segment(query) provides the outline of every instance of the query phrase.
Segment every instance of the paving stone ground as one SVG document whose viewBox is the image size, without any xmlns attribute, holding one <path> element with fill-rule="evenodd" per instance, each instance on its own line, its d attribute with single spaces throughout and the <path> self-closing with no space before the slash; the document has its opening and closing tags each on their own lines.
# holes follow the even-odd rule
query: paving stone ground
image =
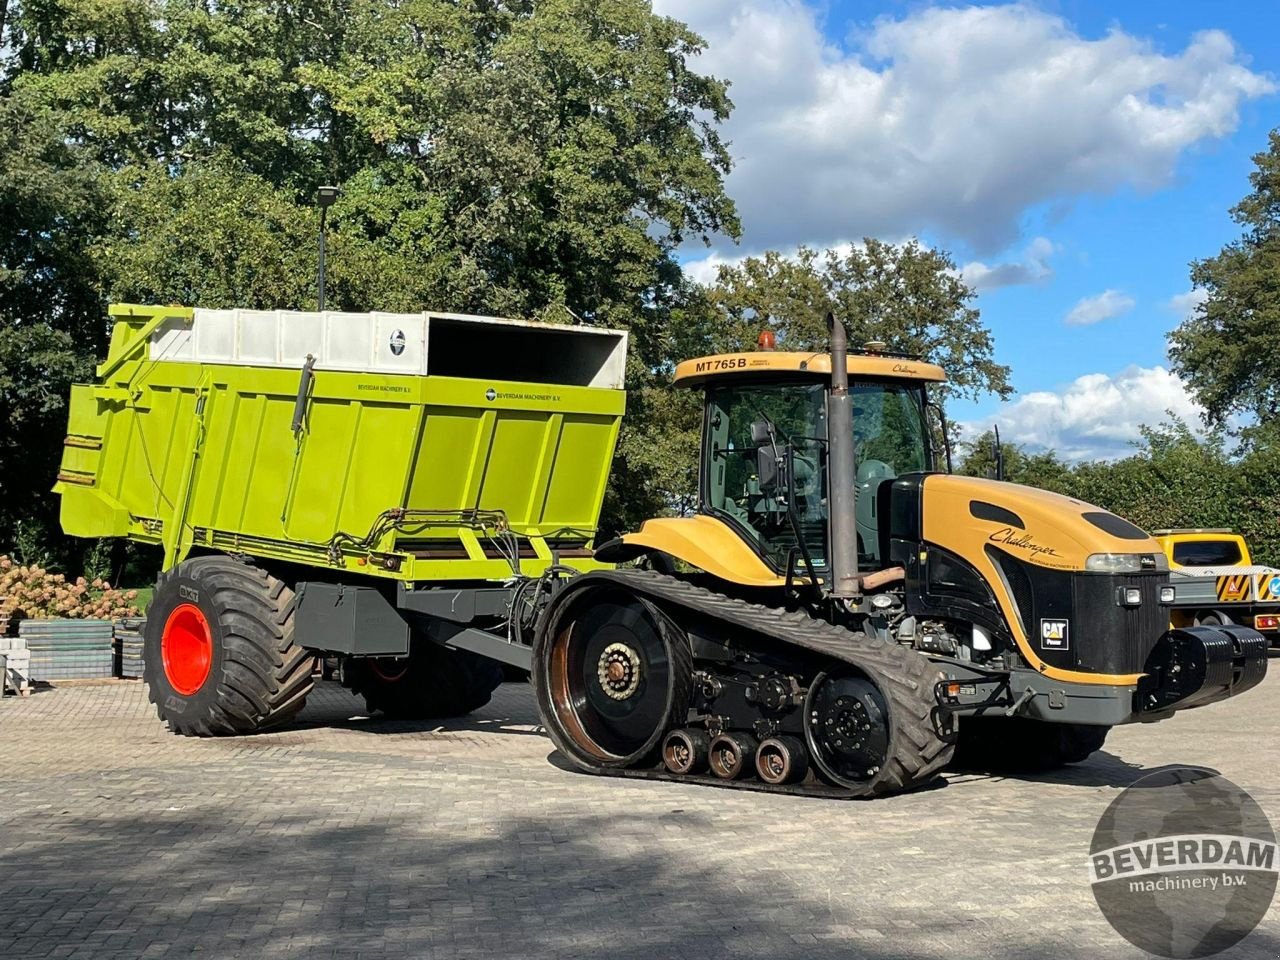
<svg viewBox="0 0 1280 960">
<path fill-rule="evenodd" d="M 1090 762 L 1054 775 L 1014 778 L 951 774 L 940 788 L 868 803 L 797 799 L 673 784 L 607 780 L 567 771 L 539 731 L 530 688 L 507 683 L 486 708 L 466 720 L 428 724 L 387 723 L 365 717 L 359 702 L 332 683 L 317 688 L 300 723 L 284 731 L 240 739 L 192 740 L 171 736 L 155 718 L 137 681 L 69 686 L 0 701 L 0 958 L 382 958 L 748 958 L 1136 958 L 1145 956 L 1113 933 L 1094 904 L 1084 866 L 1092 832 L 1101 812 L 1125 785 L 1164 763 L 1207 764 L 1247 789 L 1280 827 L 1280 662 L 1262 687 L 1237 700 L 1156 725 L 1119 728 Z M 1260 928 L 1225 956 L 1251 959 L 1280 956 L 1280 920 L 1275 905 Z"/>
</svg>

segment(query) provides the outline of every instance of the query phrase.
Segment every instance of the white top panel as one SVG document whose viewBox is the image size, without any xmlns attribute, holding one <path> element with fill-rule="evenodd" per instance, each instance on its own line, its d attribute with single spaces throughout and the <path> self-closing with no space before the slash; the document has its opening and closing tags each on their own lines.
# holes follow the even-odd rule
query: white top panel
<svg viewBox="0 0 1280 960">
<path fill-rule="evenodd" d="M 625 375 L 627 333 L 620 331 L 448 313 L 366 313 L 195 309 L 190 325 L 175 317 L 151 335 L 150 352 L 152 360 L 300 368 L 309 355 L 315 358 L 315 369 L 393 374 L 466 376 L 470 378 L 543 382 L 622 389 Z M 434 369 L 430 366 L 432 319 L 441 320 Z"/>
<path fill-rule="evenodd" d="M 1192 578 L 1215 578 L 1225 576 L 1254 576 L 1263 574 L 1280 575 L 1280 569 L 1260 565 L 1244 566 L 1201 566 L 1175 567 L 1171 569 L 1171 575 Z"/>
</svg>

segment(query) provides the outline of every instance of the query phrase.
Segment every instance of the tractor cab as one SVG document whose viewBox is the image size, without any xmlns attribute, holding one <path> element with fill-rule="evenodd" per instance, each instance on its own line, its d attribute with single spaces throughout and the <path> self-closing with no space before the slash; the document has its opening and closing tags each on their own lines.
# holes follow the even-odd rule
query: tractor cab
<svg viewBox="0 0 1280 960">
<path fill-rule="evenodd" d="M 779 575 L 808 576 L 809 568 L 820 583 L 828 579 L 830 534 L 829 403 L 832 386 L 830 355 L 764 350 L 692 359 L 678 365 L 676 385 L 705 389 L 705 399 L 698 512 L 727 524 Z M 859 571 L 877 571 L 889 562 L 882 555 L 877 493 L 882 483 L 902 475 L 937 469 L 926 385 L 946 380 L 941 368 L 910 357 L 888 354 L 874 344 L 864 352 L 848 354 L 849 396 L 852 402 L 857 558 Z"/>
</svg>

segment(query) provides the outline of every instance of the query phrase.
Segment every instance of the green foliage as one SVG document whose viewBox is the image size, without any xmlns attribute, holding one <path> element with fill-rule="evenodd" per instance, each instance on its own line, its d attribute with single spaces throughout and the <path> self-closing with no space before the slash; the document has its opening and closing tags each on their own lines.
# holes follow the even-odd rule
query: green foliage
<svg viewBox="0 0 1280 960">
<path fill-rule="evenodd" d="M 91 374 L 85 351 L 69 334 L 40 323 L 18 326 L 0 326 L 0 528 L 19 549 L 19 558 L 28 563 L 65 562 L 69 554 L 56 548 L 66 543 L 51 535 L 58 531 L 56 499 L 49 494 L 60 460 L 65 432 L 70 384 Z"/>
<path fill-rule="evenodd" d="M 1170 359 L 1214 424 L 1224 424 L 1235 414 L 1249 414 L 1256 418 L 1259 430 L 1274 430 L 1280 417 L 1280 152 L 1280 129 L 1270 134 L 1269 149 L 1254 156 L 1256 168 L 1249 178 L 1253 191 L 1231 210 L 1232 218 L 1245 229 L 1240 238 L 1226 245 L 1218 255 L 1191 263 L 1192 284 L 1208 293 L 1202 306 L 1170 335 Z"/>
<path fill-rule="evenodd" d="M 1002 441 L 1003 468 L 1006 481 L 1063 493 L 1068 492 L 1073 468 L 1051 451 L 1033 453 L 1016 444 Z M 994 453 L 994 432 L 987 431 L 970 441 L 961 444 L 960 455 L 955 465 L 955 473 L 967 476 L 995 478 L 996 460 Z"/>
<path fill-rule="evenodd" d="M 1009 393 L 1008 370 L 994 362 L 992 341 L 948 255 L 910 243 L 900 247 L 871 240 L 851 251 L 753 257 L 706 288 L 687 282 L 676 259 L 682 244 L 718 234 L 737 237 L 738 218 L 722 184 L 731 160 L 717 129 L 731 109 L 725 83 L 690 69 L 703 42 L 680 23 L 654 15 L 647 0 L 512 0 L 311 0 L 303 6 L 251 2 L 223 5 L 194 0 L 11 0 L 0 41 L 0 334 L 0 381 L 21 413 L 0 428 L 4 462 L 31 465 L 0 478 L 0 542 L 19 540 L 39 559 L 92 570 L 137 570 L 140 560 L 131 547 L 77 545 L 58 538 L 52 484 L 63 430 L 65 387 L 105 349 L 107 300 L 177 302 L 213 307 L 297 308 L 315 302 L 316 186 L 338 183 L 343 195 L 328 213 L 328 303 L 333 309 L 465 311 L 622 327 L 630 330 L 629 404 L 603 520 L 605 530 L 633 528 L 645 517 L 689 507 L 695 490 L 700 410 L 697 396 L 668 389 L 676 359 L 754 343 L 765 320 L 777 326 L 782 346 L 822 349 L 828 309 L 848 321 L 855 343 L 875 338 L 946 365 L 960 394 Z"/>
<path fill-rule="evenodd" d="M 209 307 L 281 308 L 314 301 L 315 213 L 272 189 L 270 184 L 230 159 L 194 162 L 177 178 L 159 167 L 127 168 L 116 175 L 121 183 L 114 195 L 113 222 L 117 229 L 96 242 L 92 255 L 106 281 L 108 299 L 115 301 L 196 304 Z"/>
<path fill-rule="evenodd" d="M 826 315 L 831 312 L 845 321 L 854 346 L 879 339 L 891 350 L 914 354 L 944 366 L 951 378 L 949 393 L 972 397 L 991 391 L 1004 398 L 1011 393 L 1008 367 L 995 363 L 993 339 L 971 304 L 974 294 L 958 277 L 954 263 L 945 252 L 924 248 L 913 240 L 897 246 L 870 238 L 846 251 L 801 249 L 793 259 L 773 251 L 721 270 L 709 297 L 721 320 L 719 342 L 726 349 L 752 349 L 762 329 L 774 329 L 779 349 L 801 350 L 824 349 L 827 341 Z"/>
</svg>

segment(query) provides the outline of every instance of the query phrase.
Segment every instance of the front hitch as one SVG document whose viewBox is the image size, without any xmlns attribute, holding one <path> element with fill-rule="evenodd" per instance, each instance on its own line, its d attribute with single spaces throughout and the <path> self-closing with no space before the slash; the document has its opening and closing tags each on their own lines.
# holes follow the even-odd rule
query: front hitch
<svg viewBox="0 0 1280 960">
<path fill-rule="evenodd" d="M 1268 645 L 1265 637 L 1252 628 L 1236 625 L 1226 625 L 1219 627 L 1191 627 L 1171 629 L 1162 637 L 1149 656 L 1135 695 L 1135 710 L 1141 716 L 1197 707 L 1240 694 L 1257 685 L 1266 676 Z"/>
</svg>

